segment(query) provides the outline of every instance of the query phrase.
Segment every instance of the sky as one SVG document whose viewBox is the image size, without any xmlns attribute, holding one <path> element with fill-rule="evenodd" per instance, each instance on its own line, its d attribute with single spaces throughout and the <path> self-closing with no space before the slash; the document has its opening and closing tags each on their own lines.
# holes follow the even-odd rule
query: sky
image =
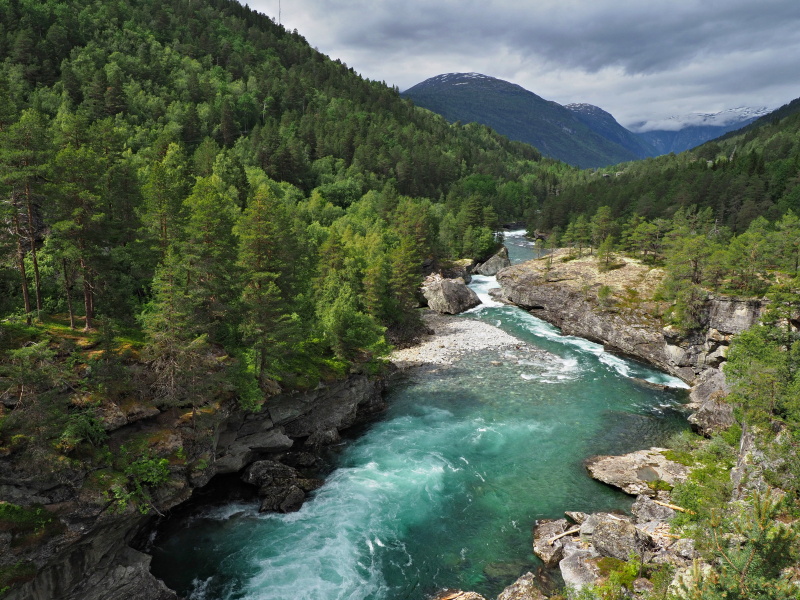
<svg viewBox="0 0 800 600">
<path fill-rule="evenodd" d="M 672 115 L 712 113 L 744 106 L 775 109 L 800 96 L 800 0 L 295 0 L 249 0 L 248 6 L 277 20 L 289 30 L 296 29 L 312 46 L 334 59 L 338 58 L 366 78 L 381 81 L 404 90 L 432 76 L 454 72 L 477 72 L 515 83 L 548 100 L 564 104 L 584 101 L 610 112 L 621 124 L 637 131 L 664 127 Z"/>
</svg>

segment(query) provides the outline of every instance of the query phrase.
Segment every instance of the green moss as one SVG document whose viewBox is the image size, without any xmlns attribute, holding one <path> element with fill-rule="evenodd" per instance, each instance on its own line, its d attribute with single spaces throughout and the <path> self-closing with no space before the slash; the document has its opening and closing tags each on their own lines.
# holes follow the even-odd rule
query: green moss
<svg viewBox="0 0 800 600">
<path fill-rule="evenodd" d="M 11 588 L 31 580 L 34 578 L 37 572 L 36 566 L 30 562 L 19 562 L 13 565 L 0 566 L 0 596 L 4 596 Z"/>
<path fill-rule="evenodd" d="M 36 505 L 29 507 L 25 507 L 9 503 L 0 503 L 0 531 L 6 531 L 12 534 L 11 547 L 17 547 L 24 546 L 58 534 L 64 530 L 63 524 L 54 516 L 41 506 Z"/>
<path fill-rule="evenodd" d="M 654 491 L 668 491 L 666 492 L 672 491 L 673 487 L 672 485 L 665 481 L 660 479 L 655 480 L 647 482 L 649 488 Z"/>
</svg>

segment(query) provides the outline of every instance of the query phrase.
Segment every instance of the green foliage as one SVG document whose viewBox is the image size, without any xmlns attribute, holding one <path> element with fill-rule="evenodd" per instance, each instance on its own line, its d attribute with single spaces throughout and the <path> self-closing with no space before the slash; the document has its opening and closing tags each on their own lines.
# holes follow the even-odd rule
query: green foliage
<svg viewBox="0 0 800 600">
<path fill-rule="evenodd" d="M 696 448 L 690 458 L 692 469 L 688 479 L 674 486 L 671 497 L 674 503 L 692 512 L 681 512 L 672 521 L 677 525 L 692 523 L 708 523 L 714 511 L 727 504 L 731 495 L 732 485 L 730 478 L 730 469 L 735 465 L 738 448 L 732 447 L 719 435 L 707 441 L 701 441 L 697 435 Z"/>
<path fill-rule="evenodd" d="M 32 507 L 28 508 L 9 503 L 4 502 L 0 504 L 0 529 L 11 532 L 14 534 L 24 534 L 43 531 L 47 526 L 55 520 L 52 514 L 40 506 Z"/>
<path fill-rule="evenodd" d="M 112 509 L 118 511 L 125 511 L 131 503 L 141 514 L 148 514 L 150 510 L 154 510 L 152 492 L 169 479 L 168 459 L 155 457 L 149 450 L 135 453 L 122 445 L 115 466 L 119 475 L 111 485 L 106 495 L 112 504 Z"/>
<path fill-rule="evenodd" d="M 83 411 L 82 412 L 70 414 L 67 419 L 67 423 L 58 441 L 58 448 L 64 452 L 68 452 L 74 449 L 83 443 L 87 443 L 95 447 L 97 447 L 104 443 L 108 436 L 100 423 L 93 414 Z"/>
<path fill-rule="evenodd" d="M 782 506 L 780 502 L 766 494 L 755 496 L 731 518 L 732 522 L 721 528 L 722 520 L 718 515 L 712 519 L 708 533 L 711 552 L 715 559 L 713 569 L 707 574 L 696 568 L 689 583 L 683 585 L 682 596 L 690 599 L 771 600 L 797 598 L 797 587 L 785 569 L 795 564 L 798 554 L 797 542 L 800 535 L 797 524 L 788 525 L 776 519 Z"/>
</svg>

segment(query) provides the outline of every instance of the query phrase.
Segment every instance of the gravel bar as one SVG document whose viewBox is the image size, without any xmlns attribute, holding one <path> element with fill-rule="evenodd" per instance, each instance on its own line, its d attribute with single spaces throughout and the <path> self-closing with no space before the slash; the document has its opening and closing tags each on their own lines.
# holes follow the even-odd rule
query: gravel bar
<svg viewBox="0 0 800 600">
<path fill-rule="evenodd" d="M 459 316 L 444 315 L 430 311 L 423 314 L 423 321 L 434 333 L 430 335 L 425 335 L 418 345 L 393 351 L 389 358 L 401 370 L 428 365 L 451 365 L 466 353 L 494 348 L 527 346 L 526 343 L 496 327 L 484 322 Z"/>
</svg>

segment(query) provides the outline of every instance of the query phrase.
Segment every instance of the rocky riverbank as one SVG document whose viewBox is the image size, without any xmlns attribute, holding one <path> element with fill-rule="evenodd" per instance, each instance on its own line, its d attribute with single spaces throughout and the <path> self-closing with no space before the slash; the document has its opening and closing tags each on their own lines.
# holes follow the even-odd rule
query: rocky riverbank
<svg viewBox="0 0 800 600">
<path fill-rule="evenodd" d="M 718 399 L 729 392 L 721 369 L 732 337 L 758 322 L 764 310 L 764 303 L 758 300 L 727 297 L 709 297 L 704 308 L 701 328 L 691 332 L 682 332 L 664 322 L 663 317 L 669 306 L 655 298 L 655 292 L 664 275 L 661 269 L 651 268 L 634 259 L 619 257 L 613 269 L 601 271 L 595 257 L 569 258 L 567 250 L 559 250 L 551 257 L 514 265 L 498 272 L 499 299 L 518 306 L 559 327 L 566 334 L 579 336 L 601 343 L 615 352 L 642 360 L 677 376 L 692 386 L 691 407 L 697 412 L 689 419 L 700 432 L 707 434 L 727 427 L 733 422 L 730 407 Z"/>
<path fill-rule="evenodd" d="M 216 475 L 242 473 L 242 480 L 256 489 L 264 510 L 291 511 L 300 507 L 307 492 L 320 485 L 304 471 L 314 467 L 319 448 L 339 440 L 339 433 L 384 409 L 383 393 L 386 380 L 364 375 L 354 375 L 307 391 L 278 394 L 270 398 L 261 411 L 250 414 L 239 409 L 234 399 L 222 401 L 196 415 L 173 409 L 146 416 L 132 423 L 121 422 L 108 430 L 110 446 L 120 447 L 136 438 L 149 444 L 153 458 L 169 460 L 170 479 L 153 493 L 151 514 L 143 515 L 130 504 L 121 510 L 109 495 L 88 486 L 102 474 L 93 472 L 89 464 L 63 472 L 58 480 L 52 475 L 34 472 L 6 457 L 0 464 L 0 490 L 22 505 L 24 499 L 41 506 L 50 519 L 46 528 L 24 544 L 11 535 L 0 531 L 0 551 L 4 562 L 35 564 L 35 573 L 30 580 L 7 593 L 6 600 L 117 600 L 125 598 L 156 600 L 177 600 L 177 596 L 149 572 L 151 556 L 134 548 L 142 547 L 134 539 L 151 526 L 154 515 L 167 513 L 190 498 L 194 491 L 206 485 Z"/>
</svg>

